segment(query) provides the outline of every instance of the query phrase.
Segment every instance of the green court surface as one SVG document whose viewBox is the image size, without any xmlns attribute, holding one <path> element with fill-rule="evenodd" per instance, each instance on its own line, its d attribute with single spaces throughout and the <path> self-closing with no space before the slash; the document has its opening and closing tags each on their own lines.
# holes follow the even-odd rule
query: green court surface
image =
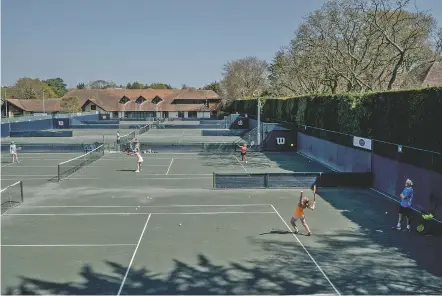
<svg viewBox="0 0 442 296">
<path fill-rule="evenodd" d="M 243 190 L 212 190 L 212 172 L 251 172 L 329 171 L 297 154 L 251 153 L 247 164 L 240 162 L 237 154 L 210 155 L 195 153 L 170 153 L 144 154 L 143 171 L 135 174 L 136 158 L 119 153 L 110 153 L 59 183 L 38 184 L 26 191 L 25 202 L 2 215 L 2 294 L 138 295 L 171 294 L 363 294 L 439 294 L 442 289 L 442 268 L 438 260 L 442 246 L 442 238 L 392 231 L 390 227 L 396 223 L 397 203 L 369 189 L 320 189 L 316 197 L 318 209 L 305 212 L 313 235 L 307 236 L 299 223 L 300 235 L 293 235 L 289 221 L 299 196 L 298 189 Z M 23 176 L 24 184 L 50 172 L 35 170 L 28 181 Z M 25 159 L 20 165 L 32 167 L 34 163 Z M 305 188 L 310 198 L 314 194 Z M 18 175 L 25 172 L 17 167 Z"/>
</svg>

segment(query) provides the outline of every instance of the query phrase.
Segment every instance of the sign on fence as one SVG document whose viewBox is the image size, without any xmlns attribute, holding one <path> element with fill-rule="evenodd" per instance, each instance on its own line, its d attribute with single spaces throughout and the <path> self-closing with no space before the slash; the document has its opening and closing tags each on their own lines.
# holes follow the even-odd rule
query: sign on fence
<svg viewBox="0 0 442 296">
<path fill-rule="evenodd" d="M 358 137 L 354 136 L 353 139 L 353 146 L 368 150 L 372 150 L 372 140 L 370 139 Z"/>
</svg>

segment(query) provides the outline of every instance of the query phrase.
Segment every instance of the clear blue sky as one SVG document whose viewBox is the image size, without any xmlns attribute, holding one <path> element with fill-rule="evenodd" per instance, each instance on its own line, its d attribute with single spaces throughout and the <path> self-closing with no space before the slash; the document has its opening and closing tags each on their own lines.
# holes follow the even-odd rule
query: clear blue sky
<svg viewBox="0 0 442 296">
<path fill-rule="evenodd" d="M 20 77 L 33 77 L 42 79 L 62 77 L 69 87 L 74 87 L 77 83 L 100 79 L 113 81 L 119 84 L 135 81 L 150 83 L 160 81 L 179 88 L 182 84 L 198 87 L 220 79 L 223 65 L 228 61 L 252 55 L 270 61 L 280 47 L 288 44 L 303 16 L 320 7 L 326 0 L 132 0 L 1 0 L 1 57 L 2 85 L 11 85 Z M 415 0 L 420 9 L 430 10 L 442 25 L 442 0 Z"/>
</svg>

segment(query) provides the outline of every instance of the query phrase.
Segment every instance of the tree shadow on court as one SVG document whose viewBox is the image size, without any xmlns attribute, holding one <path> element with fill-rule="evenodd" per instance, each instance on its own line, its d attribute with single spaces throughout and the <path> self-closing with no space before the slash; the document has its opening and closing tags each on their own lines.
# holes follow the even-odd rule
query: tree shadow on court
<svg viewBox="0 0 442 296">
<path fill-rule="evenodd" d="M 406 259 L 404 254 L 397 251 L 390 237 L 384 235 L 377 238 L 370 235 L 370 229 L 359 232 L 346 230 L 300 238 L 315 261 L 311 259 L 296 239 L 287 237 L 288 232 L 275 230 L 248 238 L 249 242 L 259 249 L 259 259 L 230 262 L 219 264 L 202 254 L 190 263 L 170 258 L 173 264 L 170 272 L 163 273 L 148 269 L 150 262 L 135 261 L 144 267 L 131 268 L 127 276 L 122 294 L 131 295 L 181 295 L 272 294 L 302 294 L 335 293 L 334 289 L 321 270 L 325 273 L 336 288 L 343 294 L 438 294 L 442 289 L 442 283 L 439 277 L 420 270 L 420 266 Z M 51 294 L 90 295 L 117 294 L 128 267 L 114 261 L 105 261 L 107 269 L 94 270 L 93 265 L 84 265 L 78 273 L 82 279 L 77 281 L 52 281 L 28 277 L 20 277 L 21 283 L 16 287 L 7 287 L 7 294 Z M 433 258 L 435 265 L 438 258 Z M 320 271 L 315 262 L 321 267 Z"/>
<path fill-rule="evenodd" d="M 131 295 L 174 295 L 179 294 L 184 295 L 197 295 L 210 294 L 215 295 L 238 294 L 310 294 L 331 291 L 325 280 L 318 276 L 312 277 L 303 270 L 302 264 L 307 264 L 306 257 L 299 261 L 298 268 L 293 269 L 291 264 L 283 261 L 288 255 L 281 256 L 278 252 L 274 252 L 269 260 L 258 260 L 248 261 L 244 263 L 232 262 L 222 265 L 216 264 L 203 254 L 198 255 L 196 264 L 190 264 L 173 258 L 173 270 L 166 274 L 153 272 L 146 267 L 140 268 L 131 268 L 126 280 L 122 294 Z M 103 273 L 95 271 L 88 265 L 83 266 L 79 273 L 83 279 L 76 282 L 48 281 L 36 278 L 22 277 L 20 285 L 16 287 L 7 287 L 7 294 L 19 294 L 23 295 L 36 294 L 50 294 L 57 295 L 61 294 L 80 295 L 117 294 L 128 267 L 108 260 L 106 263 L 112 272 Z"/>
</svg>

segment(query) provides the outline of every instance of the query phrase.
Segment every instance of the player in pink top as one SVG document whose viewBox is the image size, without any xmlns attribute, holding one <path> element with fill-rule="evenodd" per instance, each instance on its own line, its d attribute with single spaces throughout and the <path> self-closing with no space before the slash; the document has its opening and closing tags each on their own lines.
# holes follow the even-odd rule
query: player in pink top
<svg viewBox="0 0 442 296">
<path fill-rule="evenodd" d="M 141 166 L 143 161 L 144 161 L 141 155 L 140 150 L 139 148 L 135 148 L 134 152 L 129 152 L 128 155 L 133 155 L 137 157 L 137 170 L 134 172 L 138 172 L 137 173 L 141 171 L 142 170 Z"/>
</svg>

